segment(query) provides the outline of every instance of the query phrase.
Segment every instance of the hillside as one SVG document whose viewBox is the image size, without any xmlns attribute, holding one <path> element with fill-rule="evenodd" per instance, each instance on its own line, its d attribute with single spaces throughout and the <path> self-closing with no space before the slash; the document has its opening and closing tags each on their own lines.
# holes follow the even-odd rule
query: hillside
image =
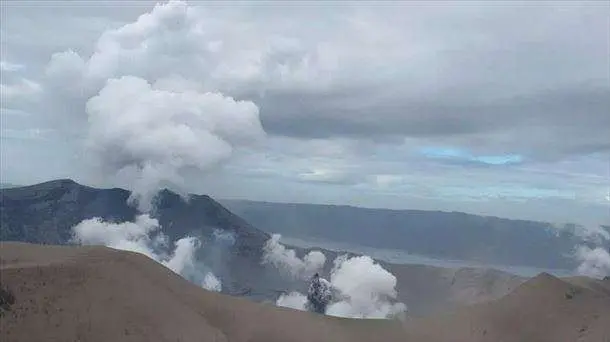
<svg viewBox="0 0 610 342">
<path fill-rule="evenodd" d="M 0 249 L 2 287 L 13 294 L 15 301 L 0 319 L 0 340 L 7 341 L 191 341 L 271 342 L 306 341 L 372 341 L 378 336 L 387 341 L 396 340 L 401 330 L 399 325 L 386 322 L 360 327 L 347 320 L 326 318 L 307 313 L 258 304 L 242 299 L 209 292 L 189 283 L 162 266 L 139 254 L 112 250 L 104 247 L 66 247 L 3 243 Z"/>
<path fill-rule="evenodd" d="M 128 205 L 129 191 L 117 188 L 109 189 L 98 189 L 82 185 L 70 180 L 57 180 L 34 185 L 0 190 L 0 200 L 1 220 L 0 241 L 19 241 L 39 243 L 66 244 L 71 236 L 71 228 L 82 220 L 97 217 L 114 222 L 133 221 L 138 212 L 133 206 Z M 246 254 L 258 252 L 269 236 L 265 233 L 253 227 L 239 217 L 233 214 L 208 196 L 202 195 L 190 195 L 188 201 L 183 200 L 178 194 L 165 190 L 159 193 L 156 199 L 156 209 L 152 216 L 158 218 L 161 226 L 172 226 L 166 233 L 173 240 L 194 232 L 209 236 L 217 228 L 235 233 L 241 252 Z"/>
<path fill-rule="evenodd" d="M 135 208 L 127 204 L 130 192 L 120 188 L 106 189 L 98 189 L 82 185 L 70 180 L 57 180 L 30 186 L 0 190 L 0 241 L 15 241 L 48 244 L 68 244 L 72 235 L 72 228 L 82 220 L 98 217 L 105 221 L 116 222 L 133 221 L 138 213 Z M 239 217 L 233 214 L 207 195 L 190 195 L 188 201 L 169 191 L 165 190 L 159 193 L 156 199 L 156 209 L 151 215 L 158 219 L 163 231 L 169 238 L 171 242 L 188 235 L 200 236 L 203 240 L 210 239 L 216 229 L 234 234 L 236 242 L 227 250 L 212 250 L 215 254 L 211 256 L 204 255 L 200 257 L 210 259 L 208 265 L 215 274 L 224 278 L 223 291 L 232 294 L 247 294 L 258 300 L 263 300 L 275 295 L 276 286 L 260 281 L 260 277 L 267 271 L 260 266 L 261 249 L 269 235 L 255 228 Z M 202 254 L 210 250 L 203 249 Z"/>
<path fill-rule="evenodd" d="M 461 309 L 457 312 L 410 322 L 409 329 L 416 335 L 433 337 L 430 341 L 476 342 L 481 341 L 535 341 L 544 342 L 567 341 L 610 341 L 610 282 L 581 278 L 579 283 L 558 279 L 546 273 L 542 273 L 526 282 L 509 294 L 498 300 Z M 590 284 L 597 284 L 598 288 L 592 288 Z M 433 332 L 435 327 L 444 327 Z"/>
<path fill-rule="evenodd" d="M 571 255 L 576 244 L 582 243 L 582 237 L 577 236 L 575 225 L 566 225 L 561 229 L 554 228 L 548 223 L 481 216 L 457 212 L 377 209 L 335 205 L 327 205 L 261 202 L 240 200 L 221 200 L 220 202 L 233 212 L 254 225 L 269 232 L 279 233 L 289 237 L 308 239 L 315 238 L 370 247 L 401 250 L 442 259 L 456 259 L 490 264 L 528 266 L 549 269 L 573 269 L 577 266 Z"/>
<path fill-rule="evenodd" d="M 397 277 L 397 287 L 399 298 L 408 305 L 411 316 L 419 316 L 438 313 L 459 308 L 464 306 L 488 301 L 500 298 L 513 290 L 527 280 L 526 278 L 493 269 L 475 268 L 463 268 L 455 269 L 412 264 L 397 265 L 392 263 L 383 265 Z"/>
<path fill-rule="evenodd" d="M 415 319 L 402 323 L 395 321 L 369 321 L 340 319 L 275 307 L 206 291 L 184 280 L 159 264 L 141 255 L 102 247 L 73 247 L 45 246 L 17 243 L 2 243 L 0 250 L 0 276 L 3 299 L 8 299 L 0 317 L 0 339 L 8 341 L 203 341 L 258 342 L 327 341 L 331 342 L 406 341 L 430 342 L 437 341 L 556 341 L 606 341 L 610 336 L 610 296 L 605 292 L 570 284 L 548 275 L 542 275 L 527 282 L 500 300 L 458 310 L 450 314 Z"/>
</svg>

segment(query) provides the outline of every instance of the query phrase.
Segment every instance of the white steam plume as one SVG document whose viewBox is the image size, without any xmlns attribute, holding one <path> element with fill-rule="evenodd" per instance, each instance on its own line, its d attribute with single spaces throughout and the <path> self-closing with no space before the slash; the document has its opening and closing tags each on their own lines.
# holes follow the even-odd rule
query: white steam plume
<svg viewBox="0 0 610 342">
<path fill-rule="evenodd" d="M 132 172 L 136 178 L 133 188 L 134 198 L 144 212 L 150 209 L 150 201 L 163 182 L 180 183 L 182 172 L 191 167 L 205 172 L 231 157 L 234 147 L 254 140 L 264 134 L 259 120 L 258 109 L 252 102 L 237 101 L 217 93 L 202 93 L 190 90 L 183 91 L 163 90 L 156 88 L 143 79 L 129 76 L 110 80 L 97 96 L 92 97 L 87 103 L 88 124 L 88 147 L 105 167 L 115 172 Z"/>
<path fill-rule="evenodd" d="M 211 291 L 214 291 L 219 292 L 222 290 L 222 286 L 221 281 L 212 273 L 210 272 L 206 273 L 206 274 L 202 283 L 202 287 Z"/>
<path fill-rule="evenodd" d="M 600 279 L 610 275 L 610 254 L 608 250 L 602 247 L 590 248 L 586 246 L 580 246 L 576 249 L 575 256 L 580 263 L 577 269 L 578 274 Z"/>
<path fill-rule="evenodd" d="M 341 300 L 330 305 L 327 310 L 327 314 L 335 316 L 358 318 L 387 318 L 396 316 L 406 311 L 406 305 L 396 302 L 397 293 L 396 288 L 397 281 L 396 277 L 368 256 L 358 256 L 354 257 L 340 256 L 335 261 L 335 267 L 331 272 L 330 283 L 336 289 L 341 297 Z"/>
<path fill-rule="evenodd" d="M 334 296 L 326 311 L 327 315 L 355 318 L 387 318 L 398 317 L 406 312 L 406 305 L 397 301 L 397 278 L 368 256 L 362 256 L 350 257 L 343 255 L 336 258 L 330 276 L 330 282 Z M 326 258 L 322 252 L 316 251 L 315 257 L 311 257 L 311 252 L 303 259 L 298 258 L 294 250 L 288 249 L 279 242 L 280 235 L 274 234 L 264 247 L 264 261 L 293 276 L 304 278 L 308 274 L 323 267 Z M 297 291 L 282 295 L 276 300 L 276 305 L 301 310 L 306 310 L 307 296 Z M 310 260 L 317 260 L 317 263 Z"/>
<path fill-rule="evenodd" d="M 105 222 L 99 218 L 84 220 L 72 228 L 72 242 L 84 245 L 104 245 L 111 248 L 136 252 L 145 255 L 169 268 L 174 272 L 188 279 L 199 283 L 208 290 L 221 291 L 221 281 L 210 272 L 202 271 L 196 260 L 196 252 L 201 246 L 200 240 L 194 237 L 185 237 L 176 241 L 172 249 L 169 245 L 169 238 L 160 231 L 159 221 L 146 214 L 137 216 L 135 222 L 127 222 L 117 223 Z"/>
<path fill-rule="evenodd" d="M 319 251 L 311 251 L 302 259 L 296 256 L 295 250 L 287 248 L 279 242 L 282 236 L 278 234 L 273 234 L 263 247 L 263 262 L 271 264 L 295 278 L 305 279 L 322 269 L 326 261 L 325 255 Z"/>
<path fill-rule="evenodd" d="M 61 108 L 60 112 L 73 111 L 75 116 L 69 120 L 79 132 L 86 132 L 87 155 L 92 158 L 101 177 L 112 177 L 131 186 L 132 199 L 143 213 L 151 210 L 151 198 L 161 187 L 182 188 L 185 175 L 192 170 L 203 172 L 208 171 L 229 159 L 235 148 L 249 146 L 265 136 L 260 120 L 258 107 L 251 101 L 238 101 L 222 92 L 233 88 L 220 85 L 263 78 L 263 68 L 249 75 L 260 59 L 246 58 L 247 54 L 228 50 L 206 13 L 181 1 L 156 5 L 150 13 L 143 14 L 134 22 L 115 29 L 106 30 L 98 39 L 94 53 L 87 59 L 71 50 L 54 54 L 46 69 L 48 89 L 53 89 L 52 98 Z"/>
<path fill-rule="evenodd" d="M 599 226 L 591 227 L 577 226 L 575 230 L 575 235 L 582 238 L 585 243 L 576 246 L 574 253 L 574 257 L 579 263 L 576 271 L 578 274 L 594 278 L 603 278 L 610 275 L 610 251 L 608 243 L 610 240 L 610 233 L 603 227 Z"/>
</svg>

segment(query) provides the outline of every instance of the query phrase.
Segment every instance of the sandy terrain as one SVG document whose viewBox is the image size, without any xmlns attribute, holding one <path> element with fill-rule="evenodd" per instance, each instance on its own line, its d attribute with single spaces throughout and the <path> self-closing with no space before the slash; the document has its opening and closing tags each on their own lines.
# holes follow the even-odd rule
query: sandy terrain
<svg viewBox="0 0 610 342">
<path fill-rule="evenodd" d="M 535 341 L 539 342 L 566 341 L 595 341 L 606 342 L 610 341 L 610 282 L 598 281 L 581 277 L 577 282 L 561 280 L 548 274 L 540 274 L 498 300 L 459 309 L 452 313 L 424 319 L 417 319 L 407 325 L 409 331 L 427 341 L 475 342 L 480 341 Z"/>
<path fill-rule="evenodd" d="M 494 269 L 474 268 L 446 268 L 426 265 L 404 264 L 385 264 L 386 268 L 397 277 L 397 288 L 400 301 L 407 303 L 412 314 L 419 316 L 433 314 L 499 298 L 509 293 L 528 279 Z"/>
<path fill-rule="evenodd" d="M 225 341 L 238 342 L 345 341 L 555 341 L 610 341 L 610 285 L 606 282 L 577 277 L 565 281 L 543 274 L 525 283 L 501 299 L 465 308 L 439 316 L 412 319 L 404 323 L 395 321 L 339 319 L 260 304 L 203 290 L 142 255 L 99 247 L 66 247 L 33 245 L 18 243 L 0 243 L 0 284 L 14 296 L 14 301 L 3 290 L 1 298 L 11 304 L 2 305 L 0 323 L 0 341 Z"/>
</svg>

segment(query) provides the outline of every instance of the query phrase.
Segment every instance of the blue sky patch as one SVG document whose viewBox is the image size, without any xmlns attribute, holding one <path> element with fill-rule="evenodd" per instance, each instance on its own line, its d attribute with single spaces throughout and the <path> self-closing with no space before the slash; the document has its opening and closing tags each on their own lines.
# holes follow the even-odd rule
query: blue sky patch
<svg viewBox="0 0 610 342">
<path fill-rule="evenodd" d="M 453 161 L 468 163 L 476 163 L 488 165 L 508 165 L 523 163 L 523 156 L 515 154 L 495 155 L 485 155 L 477 156 L 463 149 L 442 147 L 427 147 L 419 150 L 421 154 L 429 158 L 438 159 L 446 159 Z"/>
</svg>

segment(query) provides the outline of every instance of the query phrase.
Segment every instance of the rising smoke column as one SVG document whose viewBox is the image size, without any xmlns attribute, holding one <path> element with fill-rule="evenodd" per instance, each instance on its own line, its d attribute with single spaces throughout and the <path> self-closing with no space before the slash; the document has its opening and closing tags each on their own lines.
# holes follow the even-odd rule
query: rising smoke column
<svg viewBox="0 0 610 342">
<path fill-rule="evenodd" d="M 279 32 L 273 34 L 244 22 L 228 25 L 204 6 L 191 6 L 184 1 L 170 1 L 158 4 L 132 22 L 105 31 L 98 37 L 91 55 L 83 55 L 73 50 L 60 51 L 52 55 L 45 71 L 44 88 L 48 103 L 55 107 L 52 113 L 61 113 L 56 122 L 72 136 L 83 138 L 87 152 L 82 154 L 89 158 L 97 181 L 123 185 L 133 190 L 132 202 L 138 204 L 142 213 L 151 210 L 150 199 L 161 186 L 181 193 L 187 183 L 184 178 L 190 175 L 200 176 L 229 160 L 237 149 L 250 148 L 264 140 L 265 134 L 259 116 L 259 107 L 254 103 L 267 91 L 319 90 L 327 85 L 336 65 L 332 52 Z"/>
<path fill-rule="evenodd" d="M 98 39 L 93 54 L 87 58 L 71 50 L 53 54 L 46 71 L 46 88 L 54 90 L 50 96 L 61 108 L 60 113 L 71 112 L 70 121 L 79 135 L 83 135 L 86 152 L 101 180 L 122 183 L 132 190 L 131 202 L 137 205 L 142 213 L 152 210 L 151 199 L 160 188 L 167 187 L 180 192 L 185 188 L 184 178 L 186 174 L 203 174 L 229 160 L 236 148 L 250 147 L 265 136 L 259 117 L 259 109 L 253 102 L 237 100 L 227 93 L 240 83 L 261 75 L 255 73 L 245 78 L 239 76 L 239 70 L 253 70 L 252 59 L 241 59 L 246 54 L 229 52 L 221 38 L 222 31 L 217 32 L 206 12 L 181 1 L 172 1 L 156 6 L 133 22 L 118 28 L 105 31 Z"/>
<path fill-rule="evenodd" d="M 350 257 L 343 255 L 334 260 L 335 266 L 331 272 L 330 282 L 342 298 L 328 307 L 327 314 L 335 316 L 355 318 L 388 318 L 397 316 L 406 311 L 406 306 L 402 303 L 396 302 L 397 294 L 396 288 L 397 282 L 396 277 L 368 256 L 360 256 Z"/>
<path fill-rule="evenodd" d="M 163 182 L 180 182 L 182 171 L 188 168 L 195 168 L 204 172 L 217 166 L 231 156 L 234 146 L 263 135 L 258 115 L 258 108 L 251 102 L 237 101 L 218 93 L 202 93 L 190 90 L 180 91 L 159 89 L 140 78 L 128 76 L 118 79 L 109 80 L 101 92 L 86 103 L 89 122 L 88 147 L 98 157 L 102 164 L 109 167 L 116 172 L 131 172 L 137 177 L 133 188 L 134 200 L 146 211 L 152 198 Z"/>
<path fill-rule="evenodd" d="M 307 279 L 317 272 L 322 269 L 326 261 L 326 257 L 321 251 L 312 251 L 305 255 L 302 259 L 296 256 L 295 250 L 286 248 L 284 245 L 279 242 L 281 238 L 281 234 L 273 234 L 263 247 L 263 263 L 267 263 L 272 265 L 296 279 Z"/>
<path fill-rule="evenodd" d="M 593 227 L 575 226 L 574 235 L 582 239 L 583 243 L 576 246 L 573 255 L 579 264 L 576 270 L 577 274 L 600 279 L 610 275 L 610 234 L 607 230 L 600 226 Z"/>
<path fill-rule="evenodd" d="M 334 265 L 330 275 L 330 284 L 335 297 L 326 310 L 326 314 L 340 317 L 361 318 L 390 318 L 399 316 L 406 311 L 406 307 L 403 303 L 397 302 L 396 277 L 368 256 L 359 256 L 351 257 L 343 255 L 338 257 L 333 261 Z M 279 242 L 280 235 L 274 234 L 264 247 L 263 262 L 270 263 L 282 271 L 292 276 L 306 274 L 304 270 L 312 271 L 314 264 L 316 270 L 322 269 L 324 263 L 309 263 L 311 268 L 307 269 L 307 256 L 302 259 L 298 258 L 295 251 L 287 248 Z M 276 300 L 276 305 L 301 310 L 306 310 L 307 304 L 307 296 L 297 291 L 282 295 Z M 321 251 L 313 251 L 324 256 L 323 260 L 327 259 Z M 308 279 L 302 275 L 300 279 Z"/>
<path fill-rule="evenodd" d="M 222 287 L 220 280 L 212 273 L 203 271 L 197 264 L 195 254 L 201 246 L 201 241 L 197 238 L 188 236 L 177 240 L 171 247 L 168 237 L 161 232 L 158 220 L 145 214 L 137 216 L 135 222 L 112 223 L 106 222 L 99 218 L 86 219 L 72 228 L 72 242 L 83 245 L 104 245 L 111 248 L 141 253 L 160 263 L 189 280 L 196 282 L 206 289 L 214 291 L 221 291 Z"/>
<path fill-rule="evenodd" d="M 590 247 L 581 245 L 576 248 L 575 257 L 580 263 L 576 270 L 578 274 L 588 276 L 594 278 L 602 279 L 607 276 L 610 276 L 610 254 L 608 249 L 601 247 L 590 248 Z"/>
<path fill-rule="evenodd" d="M 132 23 L 104 31 L 96 42 L 94 52 L 88 57 L 71 50 L 55 53 L 46 68 L 45 89 L 49 89 L 49 102 L 58 107 L 55 112 L 70 116 L 60 118 L 61 127 L 80 138 L 100 181 L 127 186 L 132 192 L 128 201 L 143 213 L 135 222 L 109 223 L 98 219 L 86 220 L 74 227 L 74 241 L 83 244 L 99 244 L 143 253 L 184 276 L 209 288 L 219 290 L 221 286 L 220 280 L 211 273 L 199 271 L 207 268 L 195 259 L 195 252 L 203 245 L 199 239 L 187 236 L 171 244 L 161 231 L 158 222 L 148 215 L 154 208 L 153 198 L 159 190 L 166 187 L 181 193 L 186 188 L 185 174 L 195 174 L 201 176 L 230 159 L 235 149 L 250 146 L 266 136 L 260 121 L 258 107 L 252 101 L 238 100 L 226 90 L 251 77 L 239 77 L 243 70 L 251 70 L 256 65 L 236 65 L 252 61 L 245 54 L 227 50 L 222 38 L 223 30 L 217 31 L 206 13 L 180 0 L 157 5 Z M 67 121 L 72 124 L 65 129 Z"/>
</svg>

